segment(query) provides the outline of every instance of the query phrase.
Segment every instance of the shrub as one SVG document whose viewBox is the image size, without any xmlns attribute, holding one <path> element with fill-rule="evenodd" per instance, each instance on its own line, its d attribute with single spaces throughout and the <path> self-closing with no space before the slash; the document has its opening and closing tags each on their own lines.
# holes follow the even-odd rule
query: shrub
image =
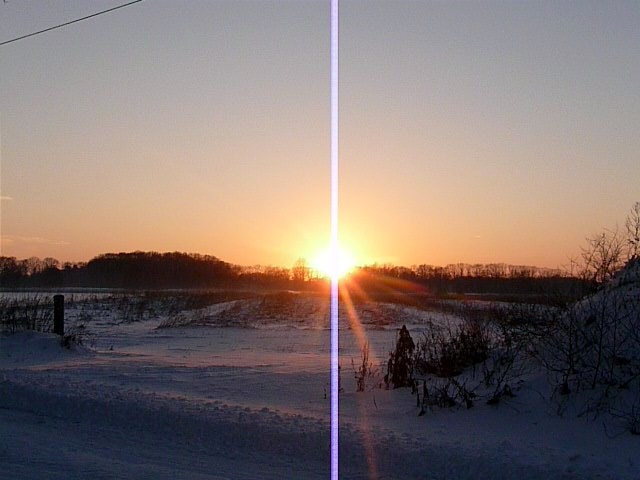
<svg viewBox="0 0 640 480">
<path fill-rule="evenodd" d="M 473 401 L 476 397 L 475 392 L 468 389 L 465 382 L 460 382 L 454 378 L 447 378 L 429 377 L 423 380 L 422 393 L 422 399 L 420 395 L 420 388 L 416 389 L 417 395 L 417 403 L 421 410 L 419 415 L 425 414 L 425 407 L 429 408 L 434 406 L 442 408 L 447 408 L 456 406 L 462 403 L 468 408 L 473 407 Z"/>
<path fill-rule="evenodd" d="M 640 379 L 640 299 L 639 293 L 640 264 L 632 260 L 622 271 L 595 293 L 541 321 L 534 337 L 536 341 L 535 355 L 546 369 L 556 389 L 559 412 L 563 407 L 563 397 L 573 394 L 582 399 L 582 413 L 589 413 L 593 416 L 608 410 L 617 397 L 637 385 Z"/>
<path fill-rule="evenodd" d="M 354 370 L 356 382 L 356 392 L 365 392 L 366 384 L 369 379 L 375 379 L 379 376 L 379 371 L 369 359 L 370 351 L 370 347 L 368 342 L 366 341 L 361 350 L 361 361 L 357 369 L 352 358 L 352 365 Z"/>
<path fill-rule="evenodd" d="M 480 322 L 470 321 L 465 321 L 454 331 L 444 331 L 433 328 L 426 332 L 418 343 L 413 361 L 416 371 L 425 374 L 431 374 L 440 377 L 450 378 L 461 374 L 465 368 L 475 365 L 486 360 L 490 346 L 488 331 Z"/>
<path fill-rule="evenodd" d="M 53 325 L 53 304 L 51 298 L 47 296 L 34 295 L 14 299 L 4 298 L 0 299 L 0 321 L 2 330 L 12 333 L 24 330 L 31 330 L 43 332 L 51 332 Z"/>
<path fill-rule="evenodd" d="M 391 352 L 387 367 L 387 373 L 384 380 L 387 386 L 390 384 L 395 388 L 414 386 L 413 372 L 414 368 L 414 355 L 415 345 L 413 339 L 404 324 L 399 331 L 397 336 L 395 350 Z"/>
</svg>

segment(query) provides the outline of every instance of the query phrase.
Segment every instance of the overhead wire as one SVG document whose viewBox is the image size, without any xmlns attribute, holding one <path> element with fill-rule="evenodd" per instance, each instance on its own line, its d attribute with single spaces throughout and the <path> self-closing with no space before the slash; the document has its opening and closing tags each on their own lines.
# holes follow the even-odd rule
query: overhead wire
<svg viewBox="0 0 640 480">
<path fill-rule="evenodd" d="M 133 1 L 120 5 L 80 18 L 57 25 L 38 31 L 34 32 L 1 42 L 0 41 L 0 46 L 2 46 L 14 42 L 37 35 L 60 28 L 85 20 L 120 9 L 130 6 L 134 4 L 142 2 L 144 0 L 133 0 Z"/>
</svg>

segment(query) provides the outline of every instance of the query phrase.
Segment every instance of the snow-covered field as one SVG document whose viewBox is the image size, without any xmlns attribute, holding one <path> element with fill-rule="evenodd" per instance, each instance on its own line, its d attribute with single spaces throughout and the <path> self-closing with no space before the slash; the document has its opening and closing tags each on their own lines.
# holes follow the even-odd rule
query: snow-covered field
<svg viewBox="0 0 640 480">
<path fill-rule="evenodd" d="M 31 332 L 0 336 L 0 478 L 5 479 L 325 479 L 329 478 L 330 378 L 328 326 L 324 301 L 318 298 L 287 309 L 258 310 L 256 299 L 238 300 L 168 317 L 160 315 L 124 322 L 105 297 L 95 297 L 89 304 L 78 300 L 66 309 L 69 327 L 83 322 L 88 333 L 83 346 L 63 350 L 55 335 Z M 530 377 L 516 391 L 516 396 L 494 407 L 478 401 L 473 408 L 434 409 L 421 416 L 409 389 L 387 390 L 375 387 L 383 377 L 370 378 L 365 392 L 356 392 L 353 363 L 359 363 L 361 341 L 368 340 L 375 365 L 383 365 L 394 346 L 397 329 L 405 322 L 414 336 L 431 322 L 456 322 L 454 317 L 392 305 L 357 306 L 363 325 L 361 330 L 344 319 L 340 331 L 341 380 L 344 391 L 340 395 L 340 479 L 640 479 L 640 438 L 624 432 L 610 438 L 600 422 L 567 416 L 559 418 L 547 398 L 549 388 L 543 375 Z"/>
</svg>

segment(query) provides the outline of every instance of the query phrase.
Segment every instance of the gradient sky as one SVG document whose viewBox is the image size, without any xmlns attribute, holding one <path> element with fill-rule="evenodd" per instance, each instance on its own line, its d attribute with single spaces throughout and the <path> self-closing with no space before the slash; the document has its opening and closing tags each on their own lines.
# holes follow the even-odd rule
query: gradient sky
<svg viewBox="0 0 640 480">
<path fill-rule="evenodd" d="M 3 256 L 52 256 L 62 260 L 86 260 L 102 252 L 141 250 L 201 252 L 243 265 L 266 264 L 289 266 L 300 256 L 313 257 L 329 238 L 329 1 L 149 1 L 41 35 L 0 47 L 1 227 Z M 340 235 L 344 246 L 361 262 L 425 263 L 500 262 L 555 267 L 567 264 L 587 236 L 620 223 L 640 193 L 640 2 L 558 2 L 340 1 Z M 123 3 L 112 1 L 10 1 L 0 5 L 0 42 Z"/>
</svg>

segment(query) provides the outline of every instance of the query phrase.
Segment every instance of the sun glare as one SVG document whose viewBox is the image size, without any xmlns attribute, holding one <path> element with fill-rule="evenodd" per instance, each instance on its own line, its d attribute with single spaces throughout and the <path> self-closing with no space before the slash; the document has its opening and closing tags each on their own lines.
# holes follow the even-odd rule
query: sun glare
<svg viewBox="0 0 640 480">
<path fill-rule="evenodd" d="M 320 274 L 326 277 L 334 279 L 338 279 L 342 278 L 352 271 L 356 264 L 356 263 L 352 255 L 343 250 L 339 245 L 335 247 L 329 247 L 318 255 L 312 262 L 312 267 Z"/>
</svg>

